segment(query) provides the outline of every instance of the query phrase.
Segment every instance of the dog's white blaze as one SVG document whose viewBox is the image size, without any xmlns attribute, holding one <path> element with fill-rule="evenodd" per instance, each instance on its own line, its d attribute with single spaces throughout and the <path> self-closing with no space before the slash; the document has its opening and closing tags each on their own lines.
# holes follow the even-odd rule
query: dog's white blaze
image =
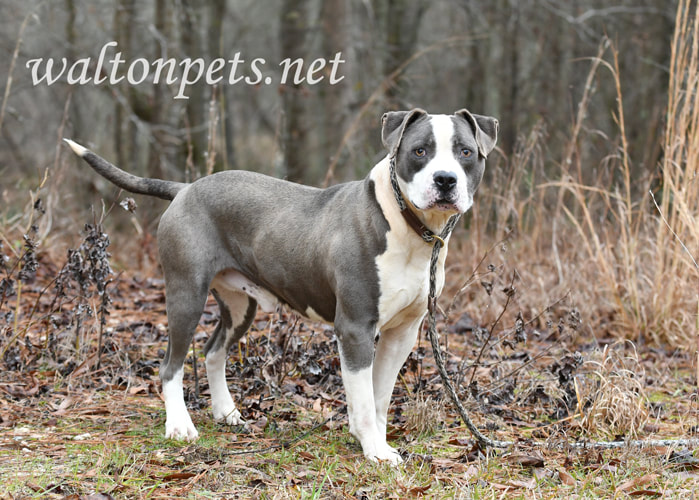
<svg viewBox="0 0 699 500">
<path fill-rule="evenodd" d="M 372 376 L 377 431 L 385 437 L 387 411 L 398 371 L 415 343 L 419 326 L 426 311 L 429 288 L 429 262 L 431 255 L 431 247 L 413 233 L 402 218 L 390 186 L 388 158 L 384 158 L 372 171 L 370 177 L 375 183 L 377 200 L 391 228 L 386 234 L 387 250 L 376 258 L 380 290 L 378 327 L 383 334 L 378 343 Z M 440 254 L 437 269 L 437 294 L 441 293 L 444 282 L 444 265 L 447 249 L 443 248 Z M 447 222 L 445 217 L 441 224 Z"/>
<path fill-rule="evenodd" d="M 380 292 L 379 307 L 379 325 L 382 330 L 399 326 L 394 321 L 404 321 L 406 315 L 416 315 L 426 307 L 429 288 L 429 271 L 430 247 L 420 240 L 418 242 L 422 244 L 424 248 L 418 248 L 406 253 L 405 240 L 390 230 L 387 234 L 387 251 L 376 258 L 379 277 Z"/>
<path fill-rule="evenodd" d="M 243 423 L 240 412 L 237 409 L 228 389 L 226 380 L 225 369 L 227 358 L 227 353 L 223 348 L 218 350 L 209 352 L 206 357 L 206 365 L 207 377 L 210 389 L 213 415 L 215 420 L 223 420 L 230 425 L 239 425 Z"/>
<path fill-rule="evenodd" d="M 187 410 L 184 400 L 183 393 L 183 367 L 175 373 L 172 379 L 163 383 L 162 391 L 166 409 L 166 438 L 181 439 L 192 441 L 197 439 L 198 433 Z"/>
<path fill-rule="evenodd" d="M 463 168 L 454 156 L 452 140 L 454 133 L 454 125 L 450 116 L 444 115 L 432 115 L 431 120 L 432 128 L 436 143 L 436 150 L 435 155 L 425 167 L 415 174 L 411 182 L 402 186 L 408 198 L 419 210 L 430 209 L 439 198 L 440 194 L 434 182 L 434 174 L 438 171 L 444 171 L 454 173 L 457 178 L 455 205 L 460 212 L 464 213 L 471 207 L 472 201 L 468 193 L 468 180 Z"/>
</svg>

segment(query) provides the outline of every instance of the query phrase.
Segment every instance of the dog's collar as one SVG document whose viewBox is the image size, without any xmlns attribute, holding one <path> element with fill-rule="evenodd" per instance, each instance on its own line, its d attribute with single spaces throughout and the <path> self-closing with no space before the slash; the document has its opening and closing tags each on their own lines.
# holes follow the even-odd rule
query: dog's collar
<svg viewBox="0 0 699 500">
<path fill-rule="evenodd" d="M 449 219 L 440 236 L 438 235 L 424 225 L 415 213 L 406 202 L 403 196 L 397 179 L 396 168 L 396 155 L 395 153 L 390 156 L 390 180 L 394 195 L 401 214 L 410 228 L 428 244 L 434 245 L 436 241 L 440 242 L 442 247 L 446 245 L 445 240 L 450 234 L 459 218 L 461 214 L 456 214 Z"/>
</svg>

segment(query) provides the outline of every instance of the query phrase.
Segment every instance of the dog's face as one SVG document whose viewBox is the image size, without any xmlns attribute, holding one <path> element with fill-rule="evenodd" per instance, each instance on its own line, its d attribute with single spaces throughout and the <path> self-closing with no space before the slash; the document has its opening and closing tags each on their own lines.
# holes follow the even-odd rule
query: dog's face
<svg viewBox="0 0 699 500">
<path fill-rule="evenodd" d="M 389 112 L 382 116 L 382 140 L 389 152 L 396 152 L 396 171 L 399 184 L 404 194 L 413 206 L 420 211 L 439 211 L 449 213 L 464 213 L 472 206 L 474 194 L 483 176 L 486 157 L 494 147 L 497 138 L 498 122 L 495 118 L 475 115 L 464 109 L 452 115 L 430 115 L 419 108 L 411 111 Z"/>
</svg>

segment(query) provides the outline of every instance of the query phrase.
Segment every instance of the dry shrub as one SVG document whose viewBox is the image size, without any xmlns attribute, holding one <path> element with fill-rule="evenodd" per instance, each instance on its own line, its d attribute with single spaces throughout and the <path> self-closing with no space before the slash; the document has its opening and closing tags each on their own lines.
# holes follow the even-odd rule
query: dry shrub
<svg viewBox="0 0 699 500">
<path fill-rule="evenodd" d="M 696 1 L 684 0 L 679 2 L 671 59 L 668 101 L 662 159 L 659 165 L 634 165 L 627 145 L 621 78 L 617 54 L 611 42 L 604 40 L 596 57 L 591 59 L 591 66 L 563 156 L 558 162 L 547 159 L 544 149 L 547 135 L 542 124 L 537 124 L 529 135 L 522 137 L 510 158 L 494 157 L 489 166 L 495 177 L 507 181 L 483 185 L 474 219 L 477 225 L 488 219 L 493 225 L 485 242 L 473 237 L 463 249 L 464 259 L 481 256 L 490 245 L 511 230 L 507 253 L 494 251 L 485 263 L 510 268 L 515 264 L 518 276 L 518 309 L 531 315 L 569 293 L 573 305 L 579 308 L 590 335 L 649 341 L 681 348 L 695 348 L 699 326 L 699 177 L 696 172 L 699 162 L 699 18 Z M 612 84 L 617 90 L 617 105 L 612 111 L 617 125 L 616 138 L 594 129 L 595 87 Z M 498 312 L 490 297 L 478 297 L 475 286 L 459 303 L 480 318 L 483 311 Z M 609 154 L 597 165 L 585 153 L 591 149 L 607 147 Z"/>
<path fill-rule="evenodd" d="M 654 306 L 661 325 L 678 332 L 678 337 L 690 342 L 699 332 L 699 247 L 699 179 L 697 175 L 699 162 L 699 105 L 697 92 L 699 88 L 699 7 L 690 0 L 681 0 L 678 7 L 670 67 L 669 98 L 665 139 L 665 154 L 662 166 L 662 202 L 657 207 L 660 216 L 656 217 L 657 233 L 655 247 L 657 251 L 654 284 L 657 288 Z M 679 300 L 682 307 L 681 316 L 673 315 L 675 300 Z"/>
<path fill-rule="evenodd" d="M 445 415 L 443 403 L 421 393 L 419 393 L 407 401 L 404 408 L 403 413 L 406 419 L 405 427 L 407 431 L 416 435 L 432 435 L 437 431 L 445 420 Z"/>
<path fill-rule="evenodd" d="M 573 244 L 559 243 L 553 249 L 568 248 L 569 254 L 560 253 L 556 258 L 565 260 L 567 265 L 559 266 L 559 274 L 583 276 L 599 295 L 594 305 L 613 310 L 612 329 L 615 335 L 636 339 L 641 335 L 658 343 L 689 347 L 696 338 L 699 269 L 687 246 L 697 251 L 699 240 L 699 182 L 696 177 L 696 161 L 699 157 L 699 107 L 695 106 L 699 53 L 695 38 L 699 21 L 690 11 L 689 2 L 680 2 L 671 68 L 665 151 L 658 178 L 650 178 L 646 189 L 634 196 L 635 187 L 626 138 L 623 103 L 617 53 L 612 48 L 612 62 L 601 61 L 600 66 L 609 70 L 617 90 L 616 120 L 619 127 L 619 150 L 609 158 L 610 173 L 599 178 L 602 182 L 592 185 L 564 174 L 560 181 L 545 186 L 559 189 L 559 202 L 553 220 L 553 228 L 564 214 L 569 231 L 561 233 Z M 657 208 L 650 190 L 659 181 L 662 204 Z M 606 188 L 604 179 L 618 179 Z M 584 280 L 575 284 L 584 286 Z"/>
<path fill-rule="evenodd" d="M 576 389 L 578 400 L 578 408 L 575 415 L 576 421 L 584 433 L 591 436 L 602 436 L 615 439 L 620 437 L 635 438 L 638 432 L 648 420 L 647 399 L 644 388 L 644 371 L 640 363 L 634 346 L 629 342 L 622 342 L 594 352 L 585 364 L 592 371 L 576 378 Z"/>
</svg>

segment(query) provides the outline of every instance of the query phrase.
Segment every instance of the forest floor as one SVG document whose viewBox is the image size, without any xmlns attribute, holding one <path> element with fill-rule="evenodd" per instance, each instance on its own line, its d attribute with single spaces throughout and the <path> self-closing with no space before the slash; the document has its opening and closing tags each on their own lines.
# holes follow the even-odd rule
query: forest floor
<svg viewBox="0 0 699 500">
<path fill-rule="evenodd" d="M 55 288 L 65 266 L 43 254 L 38 258 L 36 275 L 18 283 L 2 308 L 0 392 L 0 498 L 108 499 L 113 498 L 612 498 L 640 497 L 695 498 L 699 489 L 699 462 L 690 448 L 669 445 L 604 449 L 593 446 L 599 440 L 692 439 L 699 431 L 695 360 L 685 352 L 620 342 L 607 332 L 585 333 L 576 309 L 562 303 L 547 306 L 545 316 L 523 317 L 510 310 L 503 320 L 485 322 L 466 311 L 452 310 L 448 321 L 439 316 L 442 343 L 448 352 L 447 367 L 461 388 L 460 394 L 479 428 L 494 438 L 516 442 L 511 449 L 481 451 L 446 398 L 424 333 L 403 369 L 395 389 L 389 416 L 389 442 L 400 450 L 405 462 L 398 467 L 367 462 L 347 429 L 346 408 L 333 330 L 280 310 L 273 314 L 259 313 L 249 334 L 230 355 L 228 384 L 248 425 L 232 428 L 211 421 L 202 349 L 218 318 L 215 302 L 210 298 L 186 366 L 185 381 L 188 405 L 201 437 L 194 444 L 164 439 L 164 412 L 157 373 L 167 343 L 164 287 L 161 278 L 125 271 L 114 275 L 107 288 L 111 301 L 102 338 L 102 354 L 98 357 L 99 295 L 83 300 L 78 285 Z M 451 273 L 441 304 L 445 308 L 462 284 L 464 273 Z M 492 294 L 493 283 L 483 280 L 475 285 Z"/>
</svg>

